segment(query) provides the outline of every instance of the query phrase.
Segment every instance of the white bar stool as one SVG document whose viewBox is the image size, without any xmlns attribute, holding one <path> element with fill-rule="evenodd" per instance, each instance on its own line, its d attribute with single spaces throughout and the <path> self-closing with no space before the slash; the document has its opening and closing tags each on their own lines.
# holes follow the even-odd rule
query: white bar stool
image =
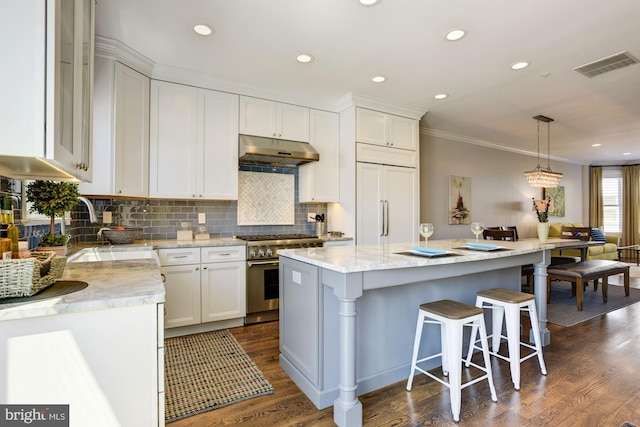
<svg viewBox="0 0 640 427">
<path fill-rule="evenodd" d="M 461 402 L 461 390 L 470 385 L 485 379 L 489 382 L 492 400 L 496 403 L 497 399 L 492 376 L 483 311 L 481 308 L 450 300 L 441 300 L 420 305 L 416 329 L 411 369 L 406 388 L 409 392 L 411 390 L 414 376 L 417 370 L 446 386 L 450 389 L 450 395 L 451 407 L 454 421 L 459 422 Z M 437 324 L 441 325 L 441 352 L 421 359 L 417 360 L 421 340 L 423 325 L 426 323 Z M 475 331 L 479 329 L 484 361 L 484 367 L 478 365 L 462 358 L 463 326 L 472 327 L 472 336 L 475 341 Z M 420 368 L 417 364 L 438 357 L 442 357 L 442 370 L 444 375 L 449 377 L 449 381 L 444 381 L 427 371 Z M 484 374 L 465 383 L 461 384 L 461 365 L 464 360 L 467 366 L 471 365 L 484 372 Z M 474 346 L 473 340 L 469 345 Z"/>
<path fill-rule="evenodd" d="M 509 361 L 512 381 L 516 390 L 520 390 L 520 364 L 524 361 L 537 355 L 542 375 L 547 375 L 540 338 L 537 312 L 533 295 L 516 291 L 497 288 L 477 292 L 476 307 L 483 308 L 489 308 L 493 310 L 492 319 L 492 334 L 488 336 L 492 337 L 492 347 L 490 354 L 504 360 Z M 520 317 L 521 311 L 527 311 L 529 316 L 535 345 L 520 341 Z M 481 349 L 476 346 L 475 329 L 472 333 L 472 345 L 470 345 L 466 362 L 470 361 L 474 349 Z M 508 345 L 508 357 L 498 353 L 502 337 L 506 338 Z M 520 345 L 534 351 L 521 358 Z M 502 335 L 503 318 L 506 318 L 506 336 Z"/>
</svg>

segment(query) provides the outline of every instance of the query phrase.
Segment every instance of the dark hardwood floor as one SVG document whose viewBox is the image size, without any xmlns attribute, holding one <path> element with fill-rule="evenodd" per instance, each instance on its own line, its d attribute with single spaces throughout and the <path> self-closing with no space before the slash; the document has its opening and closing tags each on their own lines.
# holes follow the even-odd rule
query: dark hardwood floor
<svg viewBox="0 0 640 427">
<path fill-rule="evenodd" d="M 492 403 L 486 381 L 468 387 L 462 391 L 461 426 L 542 426 L 619 427 L 626 421 L 640 425 L 640 304 L 635 304 L 568 328 L 550 324 L 551 344 L 543 349 L 548 375 L 541 375 L 536 358 L 530 359 L 522 364 L 521 391 L 515 391 L 511 382 L 508 363 L 494 359 L 492 363 L 498 402 Z M 274 394 L 245 401 L 169 424 L 169 427 L 240 426 L 333 426 L 333 408 L 318 410 L 278 366 L 278 321 L 251 326 L 229 329 L 275 388 Z M 364 426 L 441 426 L 456 425 L 451 416 L 448 389 L 423 375 L 416 377 L 411 393 L 405 390 L 405 380 L 362 396 Z M 631 287 L 640 288 L 640 278 L 631 278 Z"/>
</svg>

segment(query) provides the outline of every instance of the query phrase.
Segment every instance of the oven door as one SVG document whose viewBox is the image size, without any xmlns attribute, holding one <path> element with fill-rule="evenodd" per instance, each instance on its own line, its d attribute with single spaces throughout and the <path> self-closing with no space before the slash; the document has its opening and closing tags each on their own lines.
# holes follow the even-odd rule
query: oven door
<svg viewBox="0 0 640 427">
<path fill-rule="evenodd" d="M 254 313 L 279 309 L 279 261 L 277 259 L 266 261 L 247 261 L 247 313 Z"/>
</svg>

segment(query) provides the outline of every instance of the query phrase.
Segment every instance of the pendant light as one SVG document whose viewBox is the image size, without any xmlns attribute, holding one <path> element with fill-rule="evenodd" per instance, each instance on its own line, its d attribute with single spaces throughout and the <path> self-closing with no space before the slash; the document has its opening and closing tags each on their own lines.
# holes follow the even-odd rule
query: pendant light
<svg viewBox="0 0 640 427">
<path fill-rule="evenodd" d="M 542 115 L 538 115 L 533 117 L 537 122 L 538 163 L 537 167 L 532 170 L 524 172 L 525 176 L 532 187 L 554 188 L 558 186 L 563 176 L 563 173 L 553 172 L 550 167 L 550 123 L 554 121 L 553 119 Z M 540 165 L 540 121 L 547 123 L 547 132 L 548 152 L 547 157 L 548 161 L 547 168 L 543 169 Z"/>
</svg>

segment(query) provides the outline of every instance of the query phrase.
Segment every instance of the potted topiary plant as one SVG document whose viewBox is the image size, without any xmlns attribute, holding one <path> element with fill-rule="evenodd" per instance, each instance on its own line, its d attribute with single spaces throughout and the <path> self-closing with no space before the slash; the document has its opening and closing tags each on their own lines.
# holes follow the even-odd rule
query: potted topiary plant
<svg viewBox="0 0 640 427">
<path fill-rule="evenodd" d="M 58 216 L 62 217 L 66 211 L 68 211 L 79 202 L 78 184 L 69 182 L 62 182 L 37 180 L 28 184 L 26 194 L 27 200 L 33 204 L 30 208 L 30 212 L 35 212 L 50 217 L 50 222 L 49 233 L 43 236 L 38 245 L 39 248 L 47 247 L 42 250 L 48 250 L 56 252 L 60 255 L 64 255 L 66 251 L 66 245 L 68 240 L 68 236 L 64 234 L 55 235 L 55 217 Z"/>
</svg>

